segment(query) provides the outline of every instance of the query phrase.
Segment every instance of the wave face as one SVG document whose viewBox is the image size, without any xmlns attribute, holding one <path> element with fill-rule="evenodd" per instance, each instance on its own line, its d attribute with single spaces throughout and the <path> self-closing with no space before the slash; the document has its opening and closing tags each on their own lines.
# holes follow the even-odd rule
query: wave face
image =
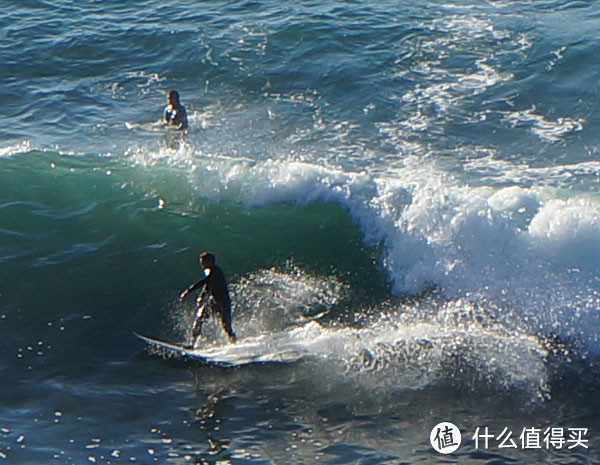
<svg viewBox="0 0 600 465">
<path fill-rule="evenodd" d="M 413 2 L 198 2 L 28 1 L 13 2 L 0 13 L 0 60 L 4 81 L 0 96 L 0 236 L 0 372 L 10 383 L 0 391 L 0 458 L 15 463 L 145 461 L 161 462 L 334 463 L 409 463 L 432 460 L 426 435 L 440 418 L 457 421 L 468 437 L 477 426 L 496 428 L 530 426 L 597 427 L 597 401 L 600 312 L 600 224 L 597 53 L 599 5 L 588 2 Z M 175 302 L 180 290 L 199 278 L 198 252 L 214 251 L 231 284 L 235 332 L 271 363 L 242 365 L 228 371 L 200 365 L 184 371 L 179 363 L 144 357 L 132 331 L 180 342 L 189 335 L 192 307 Z M 191 124 L 186 134 L 166 130 L 161 123 L 167 89 L 179 90 Z M 580 464 L 582 450 L 532 457 L 523 450 L 491 460 Z M 219 324 L 210 321 L 200 343 L 235 360 L 250 360 L 238 349 L 226 349 Z M 470 443 L 464 456 L 480 462 L 482 456 Z"/>
</svg>

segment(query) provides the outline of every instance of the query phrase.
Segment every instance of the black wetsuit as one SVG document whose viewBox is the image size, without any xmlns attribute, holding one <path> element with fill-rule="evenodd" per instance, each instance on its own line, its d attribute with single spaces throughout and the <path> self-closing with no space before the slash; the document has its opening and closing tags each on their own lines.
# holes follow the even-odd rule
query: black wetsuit
<svg viewBox="0 0 600 465">
<path fill-rule="evenodd" d="M 165 109 L 164 119 L 168 124 L 176 126 L 180 129 L 187 129 L 188 125 L 187 114 L 184 106 L 180 104 L 178 106 L 168 105 Z"/>
<path fill-rule="evenodd" d="M 187 291 L 192 292 L 203 287 L 205 288 L 197 301 L 198 307 L 198 311 L 194 325 L 193 338 L 197 337 L 200 333 L 202 324 L 211 314 L 215 313 L 220 316 L 222 325 L 229 338 L 235 340 L 236 337 L 232 329 L 231 314 L 231 302 L 228 290 L 227 282 L 223 271 L 216 265 L 211 265 L 206 268 L 208 272 L 207 276 L 189 287 Z M 204 303 L 205 297 L 208 297 L 208 302 Z"/>
</svg>

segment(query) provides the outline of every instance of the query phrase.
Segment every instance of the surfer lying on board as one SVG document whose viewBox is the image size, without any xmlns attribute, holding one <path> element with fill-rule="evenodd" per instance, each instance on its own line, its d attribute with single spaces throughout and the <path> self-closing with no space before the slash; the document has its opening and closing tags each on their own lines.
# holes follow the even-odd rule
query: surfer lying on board
<svg viewBox="0 0 600 465">
<path fill-rule="evenodd" d="M 231 323 L 231 302 L 225 276 L 221 268 L 216 265 L 216 257 L 211 253 L 205 252 L 200 255 L 200 262 L 204 270 L 205 277 L 188 288 L 180 294 L 179 300 L 184 301 L 190 293 L 201 288 L 204 288 L 197 300 L 197 312 L 194 323 L 192 332 L 191 345 L 193 347 L 197 338 L 201 332 L 202 324 L 207 320 L 210 315 L 215 314 L 220 316 L 222 326 L 231 343 L 235 342 L 237 338 L 233 331 Z"/>
<path fill-rule="evenodd" d="M 179 94 L 176 90 L 169 90 L 166 95 L 167 105 L 165 109 L 164 118 L 165 123 L 169 125 L 174 126 L 179 130 L 187 129 L 188 125 L 187 114 L 184 106 L 180 103 Z"/>
</svg>

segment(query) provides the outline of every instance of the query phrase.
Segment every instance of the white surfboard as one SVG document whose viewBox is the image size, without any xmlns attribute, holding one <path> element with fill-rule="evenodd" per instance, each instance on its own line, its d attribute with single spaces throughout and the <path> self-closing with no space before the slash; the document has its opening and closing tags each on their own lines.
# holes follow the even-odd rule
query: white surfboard
<svg viewBox="0 0 600 465">
<path fill-rule="evenodd" d="M 303 357 L 304 351 L 292 344 L 284 344 L 278 343 L 278 337 L 262 335 L 241 340 L 236 343 L 206 348 L 193 348 L 167 342 L 134 333 L 134 335 L 143 341 L 162 355 L 173 356 L 173 355 L 202 361 L 206 363 L 227 366 L 237 366 L 258 363 L 274 363 L 293 362 Z"/>
</svg>

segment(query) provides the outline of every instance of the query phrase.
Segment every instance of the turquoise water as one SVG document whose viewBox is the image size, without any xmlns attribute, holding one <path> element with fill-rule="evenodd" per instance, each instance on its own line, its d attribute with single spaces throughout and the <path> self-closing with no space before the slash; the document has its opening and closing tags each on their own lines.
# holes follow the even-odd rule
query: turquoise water
<svg viewBox="0 0 600 465">
<path fill-rule="evenodd" d="M 599 464 L 599 414 L 600 201 L 598 195 L 600 6 L 585 1 L 323 2 L 57 1 L 6 1 L 0 15 L 0 252 L 0 374 L 0 463 L 153 463 L 310 464 L 498 463 Z M 303 356 L 295 362 L 217 367 L 149 355 L 133 331 L 179 342 L 188 334 L 192 305 L 176 303 L 180 291 L 199 277 L 198 252 L 212 250 L 229 279 L 233 300 L 233 327 L 242 339 L 263 338 L 274 352 L 293 346 Z M 523 428 L 587 428 L 588 447 L 499 448 L 477 449 L 472 437 L 479 426 L 499 435 L 507 427 L 518 438 Z M 160 124 L 167 89 L 178 89 L 191 124 L 186 135 L 167 131 Z M 457 424 L 464 442 L 455 454 L 443 457 L 430 446 L 429 433 L 442 420 Z M 202 344 L 225 344 L 217 324 L 209 324 Z"/>
</svg>

